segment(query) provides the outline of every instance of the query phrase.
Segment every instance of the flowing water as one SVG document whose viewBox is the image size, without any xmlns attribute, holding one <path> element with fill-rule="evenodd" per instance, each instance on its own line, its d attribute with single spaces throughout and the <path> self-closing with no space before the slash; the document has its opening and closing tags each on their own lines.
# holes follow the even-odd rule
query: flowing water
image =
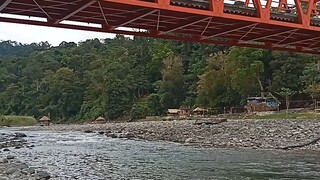
<svg viewBox="0 0 320 180">
<path fill-rule="evenodd" d="M 243 179 L 320 179 L 320 152 L 314 151 L 288 151 L 246 150 L 197 148 L 173 143 L 163 142 L 152 142 L 136 140 L 116 139 L 109 138 L 103 135 L 93 134 L 87 134 L 80 132 L 40 132 L 23 132 L 29 136 L 25 139 L 30 143 L 36 146 L 31 149 L 24 148 L 11 150 L 22 160 L 31 165 L 47 171 L 52 175 L 52 179 L 160 179 L 172 180 L 177 179 L 234 179 L 238 180 Z"/>
</svg>

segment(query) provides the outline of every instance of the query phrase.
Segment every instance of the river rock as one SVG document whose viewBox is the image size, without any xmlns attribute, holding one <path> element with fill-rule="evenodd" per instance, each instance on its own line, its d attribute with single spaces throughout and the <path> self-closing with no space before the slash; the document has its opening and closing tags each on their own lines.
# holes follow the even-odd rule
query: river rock
<svg viewBox="0 0 320 180">
<path fill-rule="evenodd" d="M 0 158 L 0 163 L 4 164 L 2 163 L 8 163 L 8 160 L 5 158 Z"/>
<path fill-rule="evenodd" d="M 11 151 L 10 150 L 6 148 L 2 150 L 4 151 L 5 152 Z"/>
<path fill-rule="evenodd" d="M 51 178 L 49 177 L 51 177 L 49 173 L 44 171 L 39 171 L 35 174 L 35 178 L 38 180 L 46 180 Z"/>
<path fill-rule="evenodd" d="M 5 170 L 5 174 L 12 174 L 16 172 L 17 171 L 18 171 L 20 170 L 16 167 L 10 167 Z"/>
<path fill-rule="evenodd" d="M 21 177 L 22 175 L 22 173 L 18 170 L 19 171 L 15 171 L 12 175 L 15 179 L 26 179 Z"/>
<path fill-rule="evenodd" d="M 89 130 L 85 130 L 84 133 L 93 133 L 93 131 Z"/>
<path fill-rule="evenodd" d="M 187 138 L 185 141 L 185 143 L 191 143 L 193 140 L 193 138 Z"/>
<path fill-rule="evenodd" d="M 108 133 L 107 136 L 113 138 L 117 138 L 118 136 L 114 133 Z"/>
<path fill-rule="evenodd" d="M 30 174 L 34 174 L 35 172 L 35 168 L 31 167 L 25 169 L 24 170 L 23 168 L 22 173 L 27 175 Z"/>
<path fill-rule="evenodd" d="M 16 157 L 12 155 L 7 155 L 7 157 L 6 157 L 8 160 L 13 159 Z"/>
<path fill-rule="evenodd" d="M 9 180 L 9 178 L 7 177 L 0 177 L 0 180 Z"/>
<path fill-rule="evenodd" d="M 18 168 L 21 169 L 26 169 L 30 167 L 25 163 L 22 163 L 18 165 Z"/>
<path fill-rule="evenodd" d="M 15 137 L 27 137 L 26 134 L 17 132 L 15 133 Z"/>
</svg>

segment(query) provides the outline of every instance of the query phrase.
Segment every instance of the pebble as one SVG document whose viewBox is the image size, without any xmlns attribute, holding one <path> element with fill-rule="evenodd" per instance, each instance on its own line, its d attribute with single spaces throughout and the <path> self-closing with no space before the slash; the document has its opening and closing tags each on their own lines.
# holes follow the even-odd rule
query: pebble
<svg viewBox="0 0 320 180">
<path fill-rule="evenodd" d="M 40 171 L 36 173 L 35 176 L 37 180 L 48 179 L 50 179 L 50 174 L 48 172 L 42 171 Z"/>
</svg>

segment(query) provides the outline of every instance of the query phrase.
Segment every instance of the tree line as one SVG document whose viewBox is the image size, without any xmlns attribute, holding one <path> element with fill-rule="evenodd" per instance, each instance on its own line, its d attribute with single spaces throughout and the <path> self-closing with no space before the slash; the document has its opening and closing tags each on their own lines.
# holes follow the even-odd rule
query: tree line
<svg viewBox="0 0 320 180">
<path fill-rule="evenodd" d="M 319 56 L 314 55 L 235 47 L 227 47 L 207 44 L 170 41 L 155 39 L 135 37 L 131 39 L 118 34 L 114 39 L 93 39 L 78 43 L 68 42 L 62 42 L 59 46 L 53 47 L 47 42 L 23 44 L 12 41 L 0 41 L 0 114 L 9 115 L 29 115 L 37 117 L 50 113 L 50 117 L 56 121 L 79 120 L 91 120 L 100 115 L 113 120 L 121 118 L 134 119 L 149 115 L 163 115 L 168 108 L 188 107 L 193 108 L 198 106 L 207 108 L 231 106 L 243 106 L 246 102 L 247 95 L 257 95 L 264 96 L 266 92 L 271 92 L 282 97 L 290 97 L 294 95 L 304 99 L 315 99 L 320 97 L 320 75 L 317 64 L 320 60 Z"/>
</svg>

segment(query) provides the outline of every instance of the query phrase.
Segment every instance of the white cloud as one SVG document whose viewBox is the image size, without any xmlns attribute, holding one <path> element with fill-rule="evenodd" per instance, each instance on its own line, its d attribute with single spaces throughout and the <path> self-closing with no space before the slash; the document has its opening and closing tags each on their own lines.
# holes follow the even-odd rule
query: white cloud
<svg viewBox="0 0 320 180">
<path fill-rule="evenodd" d="M 91 39 L 96 38 L 101 39 L 108 38 L 112 38 L 116 35 L 108 33 L 102 33 L 85 31 L 66 29 L 58 28 L 44 27 L 40 26 L 26 25 L 0 22 L 0 40 L 10 40 L 19 42 L 24 43 L 30 43 L 35 42 L 48 41 L 51 45 L 55 46 L 59 45 L 63 41 L 68 41 L 66 42 L 72 41 L 78 43 L 79 41 L 83 41 L 87 39 Z"/>
</svg>

